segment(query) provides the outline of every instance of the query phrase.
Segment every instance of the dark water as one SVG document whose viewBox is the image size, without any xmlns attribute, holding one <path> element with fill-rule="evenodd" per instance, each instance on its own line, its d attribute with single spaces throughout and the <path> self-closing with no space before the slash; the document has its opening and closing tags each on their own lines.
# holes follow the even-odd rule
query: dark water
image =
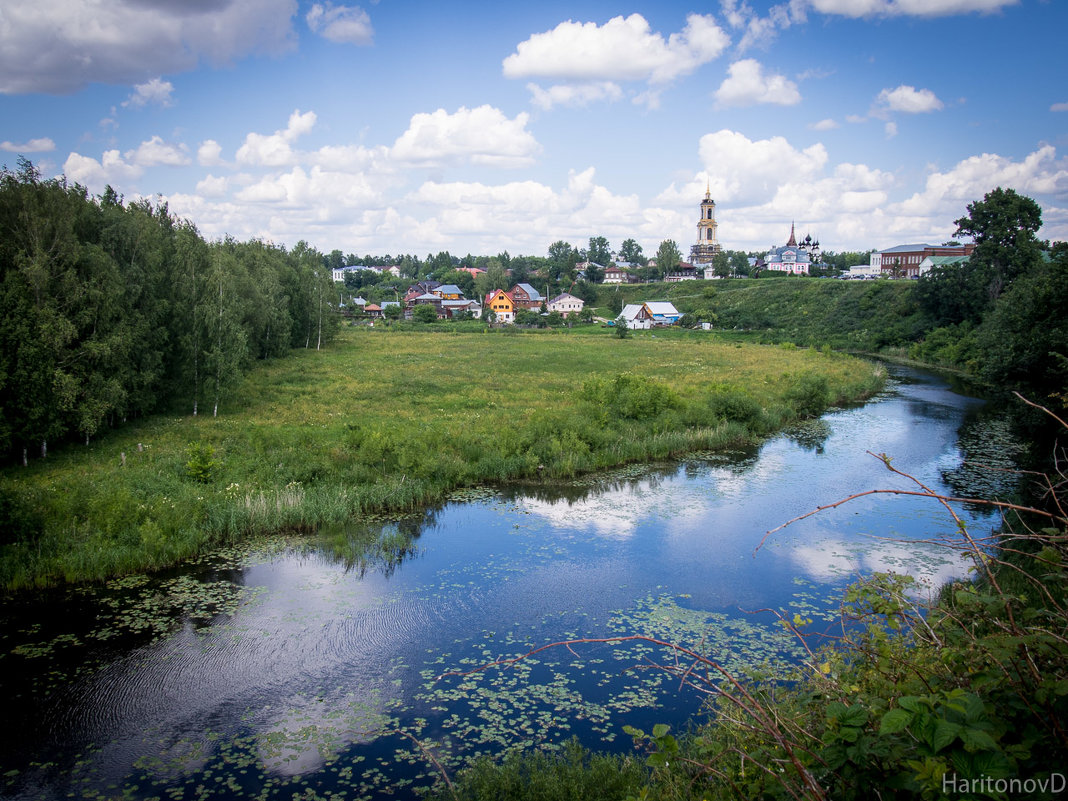
<svg viewBox="0 0 1068 801">
<path fill-rule="evenodd" d="M 873 488 L 916 489 L 865 451 L 891 454 L 894 466 L 936 489 L 963 495 L 1003 490 L 1004 475 L 961 466 L 965 448 L 984 462 L 1011 464 L 1012 444 L 1000 421 L 979 416 L 980 405 L 929 375 L 901 372 L 888 393 L 860 408 L 835 411 L 756 450 L 624 471 L 551 489 L 472 492 L 418 518 L 368 523 L 331 540 L 352 543 L 341 555 L 307 540 L 276 539 L 214 554 L 178 572 L 10 602 L 0 609 L 0 679 L 6 705 L 0 755 L 0 795 L 15 798 L 343 798 L 410 797 L 437 779 L 436 759 L 450 773 L 473 756 L 533 745 L 551 747 L 573 736 L 598 749 L 631 749 L 621 727 L 666 722 L 678 728 L 698 710 L 702 696 L 653 666 L 674 658 L 646 641 L 550 648 L 508 667 L 441 679 L 560 640 L 640 635 L 694 647 L 734 672 L 797 661 L 803 652 L 768 609 L 808 619 L 811 633 L 832 628 L 841 589 L 857 577 L 881 570 L 915 575 L 920 595 L 932 593 L 947 579 L 968 576 L 969 562 L 931 540 L 956 537 L 954 523 L 939 505 L 927 499 L 886 495 L 865 496 L 776 532 L 756 551 L 765 532 L 816 507 Z M 973 534 L 988 535 L 998 520 L 961 507 Z"/>
</svg>

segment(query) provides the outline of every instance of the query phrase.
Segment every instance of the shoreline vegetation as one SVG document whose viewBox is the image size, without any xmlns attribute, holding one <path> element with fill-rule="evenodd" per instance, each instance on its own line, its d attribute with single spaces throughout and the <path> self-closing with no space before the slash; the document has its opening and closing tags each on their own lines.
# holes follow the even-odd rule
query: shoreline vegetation
<svg viewBox="0 0 1068 801">
<path fill-rule="evenodd" d="M 0 492 L 9 526 L 0 567 L 0 583 L 7 591 L 105 578 L 167 567 L 216 545 L 264 533 L 306 531 L 373 513 L 400 512 L 437 502 L 457 488 L 522 479 L 554 479 L 693 452 L 753 444 L 797 420 L 821 414 L 828 406 L 862 400 L 882 388 L 884 369 L 832 351 L 721 342 L 702 333 L 637 332 L 624 341 L 599 328 L 518 332 L 478 330 L 448 333 L 402 326 L 389 329 L 345 328 L 327 349 L 294 351 L 286 358 L 263 362 L 237 385 L 219 417 L 154 415 L 110 432 L 86 446 L 71 443 L 24 467 L 7 467 L 0 475 Z"/>
</svg>

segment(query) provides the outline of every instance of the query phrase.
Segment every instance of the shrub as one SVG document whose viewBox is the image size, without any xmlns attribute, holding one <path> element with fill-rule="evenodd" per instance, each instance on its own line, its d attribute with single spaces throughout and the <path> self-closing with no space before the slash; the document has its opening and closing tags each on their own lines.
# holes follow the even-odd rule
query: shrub
<svg viewBox="0 0 1068 801">
<path fill-rule="evenodd" d="M 185 466 L 187 476 L 201 483 L 208 483 L 212 481 L 220 464 L 215 458 L 215 451 L 212 446 L 197 442 L 190 442 L 186 449 L 187 462 Z"/>
<path fill-rule="evenodd" d="M 819 415 L 830 405 L 832 398 L 828 382 L 826 376 L 809 373 L 804 375 L 792 386 L 788 390 L 785 397 L 798 415 L 802 417 L 810 417 Z"/>
<path fill-rule="evenodd" d="M 727 386 L 721 385 L 714 388 L 708 399 L 708 407 L 710 412 L 718 418 L 741 423 L 749 427 L 761 418 L 763 413 L 762 407 L 757 401 L 744 391 Z"/>
<path fill-rule="evenodd" d="M 621 373 L 613 379 L 594 378 L 586 381 L 581 392 L 581 398 L 596 404 L 622 418 L 640 420 L 657 416 L 667 409 L 680 408 L 681 402 L 674 390 L 662 382 L 644 376 L 627 373 Z"/>
<path fill-rule="evenodd" d="M 412 320 L 421 323 L 433 323 L 438 321 L 438 315 L 436 309 L 430 304 L 419 304 L 412 310 Z"/>
</svg>

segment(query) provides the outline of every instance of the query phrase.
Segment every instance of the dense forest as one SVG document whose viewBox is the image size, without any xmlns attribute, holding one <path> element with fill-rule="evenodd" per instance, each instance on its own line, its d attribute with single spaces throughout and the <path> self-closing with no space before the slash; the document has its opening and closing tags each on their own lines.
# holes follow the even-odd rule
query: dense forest
<svg viewBox="0 0 1068 801">
<path fill-rule="evenodd" d="M 330 273 L 321 254 L 302 243 L 290 250 L 264 242 L 206 241 L 192 224 L 171 214 L 165 204 L 142 200 L 126 203 L 109 188 L 101 197 L 90 197 L 84 188 L 61 179 L 43 180 L 34 165 L 22 160 L 17 171 L 0 171 L 0 451 L 25 460 L 29 452 L 45 455 L 49 443 L 90 438 L 112 423 L 176 406 L 188 412 L 217 414 L 228 390 L 254 360 L 284 356 L 294 347 L 318 347 L 333 336 L 338 325 Z"/>
</svg>

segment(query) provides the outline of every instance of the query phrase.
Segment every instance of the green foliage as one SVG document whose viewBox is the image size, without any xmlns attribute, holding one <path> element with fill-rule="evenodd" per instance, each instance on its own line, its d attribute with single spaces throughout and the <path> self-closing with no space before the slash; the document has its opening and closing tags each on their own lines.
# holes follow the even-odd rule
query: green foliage
<svg viewBox="0 0 1068 801">
<path fill-rule="evenodd" d="M 660 244 L 657 251 L 656 256 L 657 263 L 656 268 L 661 277 L 667 273 L 671 272 L 676 269 L 682 260 L 682 255 L 677 245 L 674 240 L 663 240 Z"/>
<path fill-rule="evenodd" d="M 641 245 L 637 243 L 635 239 L 629 238 L 622 242 L 619 251 L 619 260 L 634 264 L 644 265 L 646 262 Z"/>
<path fill-rule="evenodd" d="M 738 422 L 750 427 L 755 427 L 756 423 L 762 419 L 763 410 L 760 404 L 751 395 L 740 389 L 723 385 L 719 385 L 714 387 L 708 397 L 708 408 L 714 417 L 730 421 Z"/>
<path fill-rule="evenodd" d="M 1019 279 L 1000 299 L 993 312 L 984 322 L 978 336 L 978 350 L 985 356 L 977 371 L 986 379 L 1001 386 L 1015 387 L 1035 392 L 1043 401 L 1061 409 L 1068 408 L 1068 344 L 1068 246 L 1062 245 L 1054 250 L 1053 257 Z"/>
<path fill-rule="evenodd" d="M 434 323 L 438 321 L 438 315 L 434 306 L 430 304 L 417 304 L 412 311 L 412 320 L 416 322 L 425 323 Z"/>
<path fill-rule="evenodd" d="M 784 396 L 800 417 L 811 417 L 821 414 L 830 404 L 833 400 L 828 382 L 825 376 L 817 374 L 805 374 L 793 382 Z"/>
<path fill-rule="evenodd" d="M 971 372 L 978 374 L 981 368 L 981 360 L 984 354 L 979 345 L 976 326 L 969 322 L 963 322 L 957 325 L 944 326 L 930 330 L 922 341 L 911 345 L 908 352 L 910 358 L 933 364 L 967 369 Z"/>
<path fill-rule="evenodd" d="M 581 398 L 595 404 L 615 416 L 627 419 L 640 420 L 656 417 L 666 410 L 680 407 L 681 402 L 677 395 L 668 385 L 647 376 L 623 373 L 610 380 L 598 377 L 586 380 L 581 391 Z"/>
<path fill-rule="evenodd" d="M 630 337 L 632 333 L 627 322 L 626 318 L 621 315 L 614 320 L 614 336 L 618 339 L 625 339 Z"/>
<path fill-rule="evenodd" d="M 985 195 L 983 200 L 967 204 L 967 215 L 956 221 L 958 235 L 971 235 L 975 240 L 975 249 L 968 263 L 976 280 L 986 292 L 988 300 L 992 303 L 1019 277 L 1036 267 L 1041 257 L 1041 245 L 1036 235 L 1042 224 L 1040 207 L 1033 199 L 1019 195 L 1012 189 L 997 188 Z"/>
<path fill-rule="evenodd" d="M 639 791 L 646 782 L 647 772 L 640 762 L 629 757 L 591 753 L 573 739 L 563 745 L 561 753 L 548 753 L 536 751 L 510 753 L 498 764 L 484 757 L 455 777 L 452 790 L 442 787 L 427 797 L 433 801 L 538 801 L 617 801 Z"/>
<path fill-rule="evenodd" d="M 41 533 L 43 522 L 40 512 L 24 499 L 4 489 L 0 489 L 0 545 L 21 542 L 32 543 L 36 541 Z"/>
<path fill-rule="evenodd" d="M 514 323 L 517 325 L 541 327 L 546 323 L 539 313 L 530 309 L 522 308 L 515 311 Z"/>
<path fill-rule="evenodd" d="M 906 345 L 920 339 L 930 326 L 930 318 L 917 303 L 914 295 L 917 282 L 905 281 L 843 281 L 828 279 L 799 278 L 792 281 L 770 281 L 746 279 L 735 279 L 716 283 L 717 294 L 712 299 L 678 298 L 674 301 L 680 311 L 693 313 L 705 308 L 716 316 L 717 330 L 738 330 L 758 333 L 763 341 L 790 341 L 803 346 L 821 346 L 826 343 L 836 348 L 871 351 L 885 347 Z"/>
<path fill-rule="evenodd" d="M 213 480 L 219 467 L 219 463 L 215 458 L 215 450 L 212 446 L 198 442 L 190 442 L 186 449 L 187 460 L 185 464 L 186 475 L 196 481 L 202 483 L 208 483 Z"/>
<path fill-rule="evenodd" d="M 43 180 L 27 161 L 18 173 L 0 172 L 0 453 L 40 452 L 36 446 L 73 440 L 88 441 L 125 420 L 179 404 L 196 412 L 201 401 L 210 401 L 216 410 L 254 360 L 285 356 L 294 345 L 321 347 L 338 330 L 332 283 L 321 255 L 302 244 L 291 252 L 256 242 L 241 244 L 229 239 L 209 246 L 190 223 L 173 218 L 165 205 L 142 201 L 126 204 L 109 189 L 101 198 L 90 198 L 84 188 L 60 180 Z"/>
</svg>

